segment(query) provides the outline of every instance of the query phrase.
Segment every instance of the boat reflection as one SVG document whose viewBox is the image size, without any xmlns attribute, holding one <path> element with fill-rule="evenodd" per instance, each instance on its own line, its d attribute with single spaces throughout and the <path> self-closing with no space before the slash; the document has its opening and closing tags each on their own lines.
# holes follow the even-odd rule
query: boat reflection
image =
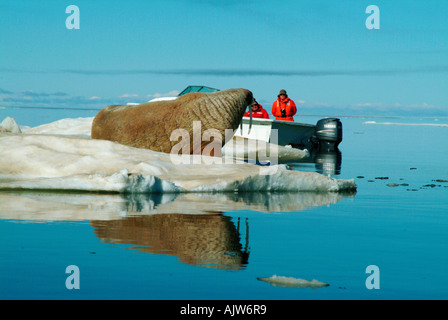
<svg viewBox="0 0 448 320">
<path fill-rule="evenodd" d="M 309 156 L 294 162 L 297 163 L 311 163 L 315 164 L 315 171 L 322 174 L 327 175 L 341 175 L 342 152 L 337 148 L 332 150 L 324 150 L 312 149 Z M 290 164 L 292 168 L 295 168 L 294 164 Z"/>
<path fill-rule="evenodd" d="M 328 150 L 311 153 L 312 158 L 314 163 L 315 163 L 316 171 L 325 175 L 341 175 L 341 169 L 342 155 L 339 149 L 334 150 Z"/>
</svg>

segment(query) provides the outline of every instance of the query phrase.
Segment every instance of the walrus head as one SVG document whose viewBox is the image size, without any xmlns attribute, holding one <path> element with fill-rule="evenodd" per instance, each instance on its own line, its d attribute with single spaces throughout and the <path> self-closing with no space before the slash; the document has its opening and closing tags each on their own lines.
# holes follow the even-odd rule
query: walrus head
<svg viewBox="0 0 448 320">
<path fill-rule="evenodd" d="M 201 138 L 207 130 L 215 130 L 220 133 L 222 138 L 220 142 L 221 147 L 232 137 L 226 134 L 226 129 L 234 130 L 238 128 L 247 106 L 251 104 L 253 100 L 252 92 L 246 89 L 230 89 L 211 93 L 202 93 L 198 92 L 186 94 L 174 100 L 168 101 L 147 102 L 139 105 L 109 106 L 100 111 L 93 121 L 92 128 L 92 138 L 115 141 L 125 145 L 169 153 L 178 142 L 170 139 L 174 130 L 184 130 L 190 137 L 194 137 L 194 133 L 195 125 L 199 123 Z M 190 143 L 189 154 L 200 153 L 209 142 L 202 142 L 196 145 Z"/>
</svg>

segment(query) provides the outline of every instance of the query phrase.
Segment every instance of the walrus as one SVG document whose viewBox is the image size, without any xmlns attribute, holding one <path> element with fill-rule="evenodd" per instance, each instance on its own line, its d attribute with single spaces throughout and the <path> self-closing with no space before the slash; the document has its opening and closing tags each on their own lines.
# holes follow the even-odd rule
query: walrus
<svg viewBox="0 0 448 320">
<path fill-rule="evenodd" d="M 219 153 L 221 148 L 233 135 L 226 134 L 226 129 L 234 130 L 238 128 L 247 106 L 253 102 L 253 93 L 246 89 L 240 88 L 208 93 L 195 92 L 183 95 L 174 100 L 150 102 L 137 105 L 112 105 L 104 108 L 95 117 L 92 124 L 91 135 L 92 139 L 100 139 L 113 141 L 133 147 L 150 149 L 156 151 L 170 153 L 175 145 L 179 145 L 179 135 L 173 139 L 173 132 L 180 129 L 189 137 L 182 147 L 182 153 L 193 154 L 203 154 L 204 148 L 211 143 L 210 130 L 220 136 L 213 135 L 213 142 L 219 144 Z M 199 141 L 194 135 L 200 134 Z M 216 152 L 208 155 L 217 156 Z M 203 137 L 208 135 L 204 142 Z"/>
</svg>

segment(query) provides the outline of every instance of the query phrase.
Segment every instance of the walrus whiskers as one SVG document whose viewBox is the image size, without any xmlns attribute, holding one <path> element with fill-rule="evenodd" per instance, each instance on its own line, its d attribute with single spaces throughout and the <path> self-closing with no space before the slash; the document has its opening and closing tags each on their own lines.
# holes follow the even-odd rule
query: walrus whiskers
<svg viewBox="0 0 448 320">
<path fill-rule="evenodd" d="M 93 139 L 100 139 L 113 141 L 133 147 L 150 149 L 156 151 L 170 153 L 179 142 L 171 139 L 171 134 L 177 130 L 182 130 L 190 139 L 188 143 L 189 154 L 202 153 L 207 145 L 212 143 L 208 140 L 200 141 L 200 145 L 194 146 L 190 144 L 194 135 L 193 126 L 198 120 L 201 124 L 199 133 L 202 137 L 207 130 L 216 129 L 222 137 L 220 141 L 222 147 L 226 142 L 225 129 L 236 130 L 240 124 L 247 106 L 253 99 L 252 92 L 246 89 L 228 89 L 217 92 L 207 93 L 194 92 L 183 95 L 174 100 L 143 103 L 139 105 L 125 106 L 109 106 L 101 110 L 93 120 L 91 135 Z"/>
</svg>

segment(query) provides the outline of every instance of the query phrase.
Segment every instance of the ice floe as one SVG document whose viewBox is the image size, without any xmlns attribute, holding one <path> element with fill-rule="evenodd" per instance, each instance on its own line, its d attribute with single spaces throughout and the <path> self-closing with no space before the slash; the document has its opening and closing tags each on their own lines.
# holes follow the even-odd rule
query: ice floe
<svg viewBox="0 0 448 320">
<path fill-rule="evenodd" d="M 332 178 L 316 173 L 290 170 L 284 165 L 260 166 L 235 160 L 230 163 L 213 163 L 207 156 L 193 155 L 183 155 L 190 158 L 203 157 L 197 161 L 188 161 L 182 164 L 176 164 L 171 161 L 169 154 L 131 147 L 108 141 L 90 139 L 88 134 L 92 118 L 80 118 L 76 119 L 63 119 L 56 122 L 25 130 L 22 134 L 0 134 L 0 189 L 52 190 L 57 191 L 62 190 L 129 193 L 186 192 L 282 191 L 304 191 L 327 192 L 352 191 L 356 188 L 354 179 L 346 180 Z"/>
</svg>

